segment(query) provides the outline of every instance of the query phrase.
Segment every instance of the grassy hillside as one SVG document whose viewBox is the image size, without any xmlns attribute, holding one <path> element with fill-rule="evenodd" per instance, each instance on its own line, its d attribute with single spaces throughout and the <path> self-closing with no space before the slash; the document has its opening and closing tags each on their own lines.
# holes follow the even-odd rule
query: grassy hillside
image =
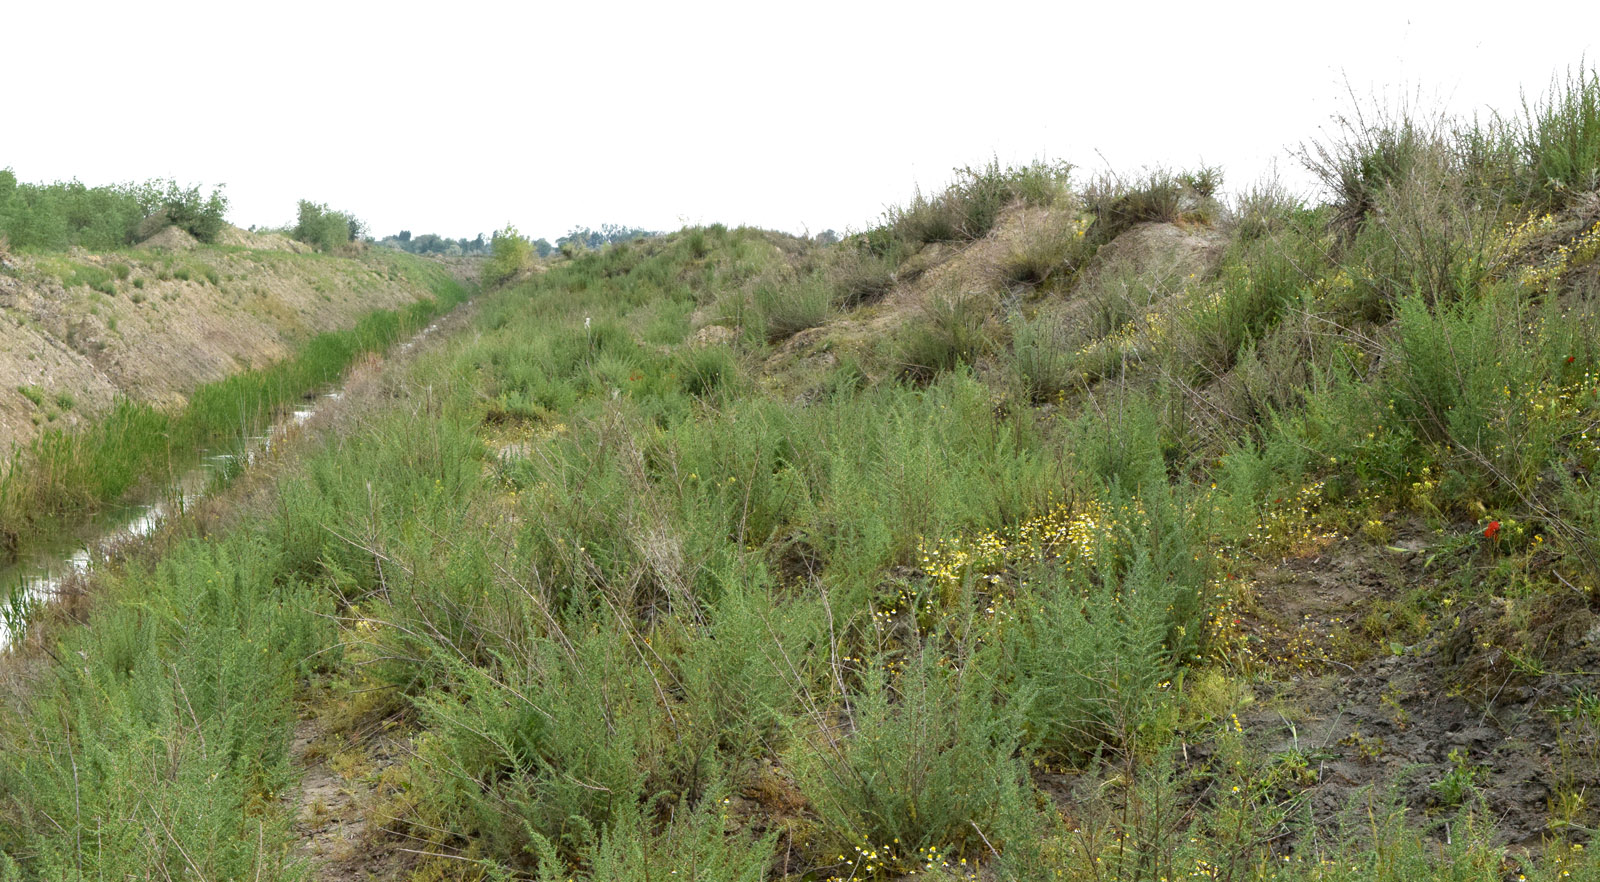
<svg viewBox="0 0 1600 882">
<path fill-rule="evenodd" d="M 176 524 L 154 547 L 102 572 L 82 628 L 38 623 L 0 715 L 0 878 L 322 879 L 1178 879 L 1591 879 L 1600 745 L 1600 497 L 1592 477 L 1600 452 L 1600 79 L 1587 71 L 1517 118 L 1485 125 L 1386 117 L 1305 151 L 1337 200 L 1309 207 L 1268 186 L 1221 205 L 1215 169 L 1076 184 L 1065 167 L 977 168 L 834 247 L 753 229 L 700 228 L 580 254 L 479 300 L 467 327 L 372 376 L 345 418 L 221 519 Z"/>
</svg>

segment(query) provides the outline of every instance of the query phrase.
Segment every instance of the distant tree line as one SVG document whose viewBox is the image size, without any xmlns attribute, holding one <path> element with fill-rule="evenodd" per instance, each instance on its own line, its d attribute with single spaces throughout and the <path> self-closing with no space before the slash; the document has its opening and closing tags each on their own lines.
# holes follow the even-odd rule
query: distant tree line
<svg viewBox="0 0 1600 882">
<path fill-rule="evenodd" d="M 0 237 L 12 248 L 42 250 L 64 250 L 77 245 L 94 251 L 128 247 L 168 226 L 177 226 L 203 242 L 214 242 L 224 226 L 228 201 L 220 186 L 205 195 L 198 185 L 184 186 L 171 179 L 158 179 L 139 184 L 133 183 L 91 187 L 75 180 L 45 184 L 20 183 L 11 169 L 0 169 Z"/>
<path fill-rule="evenodd" d="M 430 233 L 414 236 L 410 230 L 402 230 L 398 234 L 387 236 L 375 243 L 380 246 L 415 254 L 451 256 L 489 254 L 492 245 L 483 233 L 479 233 L 475 239 L 464 238 L 453 239 Z"/>
<path fill-rule="evenodd" d="M 637 228 L 603 223 L 600 230 L 596 231 L 586 227 L 574 228 L 556 241 L 556 248 L 598 249 L 608 244 L 613 244 L 636 239 L 660 236 L 660 232 Z M 541 256 L 547 255 L 547 251 L 541 251 Z"/>
<path fill-rule="evenodd" d="M 506 230 L 498 231 L 488 238 L 481 233 L 474 239 L 452 239 L 434 234 L 414 235 L 406 229 L 377 241 L 377 245 L 416 254 L 449 256 L 494 254 L 494 239 L 514 237 L 526 242 L 533 252 L 543 259 L 558 250 L 598 249 L 608 244 L 661 235 L 657 232 L 635 227 L 609 224 L 603 224 L 598 231 L 586 227 L 574 228 L 566 235 L 558 238 L 554 244 L 544 238 L 529 240 Z"/>
</svg>

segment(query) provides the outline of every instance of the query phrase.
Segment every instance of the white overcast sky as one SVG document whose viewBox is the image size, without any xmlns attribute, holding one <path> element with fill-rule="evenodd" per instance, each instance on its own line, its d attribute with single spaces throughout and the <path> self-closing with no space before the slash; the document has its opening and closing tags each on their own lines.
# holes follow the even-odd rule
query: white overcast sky
<svg viewBox="0 0 1600 882">
<path fill-rule="evenodd" d="M 28 182 L 75 177 L 90 184 L 163 177 L 228 186 L 232 221 L 242 226 L 289 223 L 300 197 L 352 211 L 381 236 L 402 229 L 469 237 L 513 222 L 526 234 L 553 238 L 576 226 L 614 223 L 658 229 L 716 221 L 788 230 L 861 229 L 913 191 L 941 187 L 955 166 L 1062 158 L 1082 168 L 1221 165 L 1231 187 L 1250 184 L 1275 163 L 1286 183 L 1307 184 L 1288 148 L 1313 137 L 1357 95 L 1424 96 L 1424 104 L 1459 111 L 1514 109 L 1523 90 L 1536 97 L 1562 68 L 1600 61 L 1600 3 L 1422 3 L 1331 0 L 1314 4 L 925 2 L 545 3 L 148 2 L 103 4 L 8 0 L 0 11 L 0 163 Z"/>
</svg>

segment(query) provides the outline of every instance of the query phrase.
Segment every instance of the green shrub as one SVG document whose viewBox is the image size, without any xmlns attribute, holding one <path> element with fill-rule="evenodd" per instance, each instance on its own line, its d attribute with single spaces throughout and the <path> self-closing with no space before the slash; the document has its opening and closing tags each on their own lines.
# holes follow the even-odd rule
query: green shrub
<svg viewBox="0 0 1600 882">
<path fill-rule="evenodd" d="M 766 882 L 774 854 L 776 832 L 758 838 L 745 834 L 728 835 L 729 816 L 725 789 L 713 788 L 694 806 L 680 800 L 664 829 L 647 819 L 636 806 L 628 808 L 608 829 L 584 860 L 585 871 L 574 878 L 553 850 L 536 844 L 541 856 L 541 878 L 573 878 L 605 882 L 627 879 L 658 879 L 691 882 Z"/>
<path fill-rule="evenodd" d="M 1304 277 L 1300 257 L 1273 243 L 1227 260 L 1215 285 L 1190 289 L 1188 307 L 1174 311 L 1171 343 L 1177 355 L 1176 369 L 1185 372 L 1196 382 L 1209 382 L 1220 378 L 1232 369 L 1243 347 L 1268 332 L 1291 306 L 1300 302 Z M 1315 259 L 1313 250 L 1305 259 Z"/>
<path fill-rule="evenodd" d="M 880 254 L 867 247 L 844 247 L 830 251 L 830 259 L 823 271 L 833 286 L 833 302 L 842 309 L 849 309 L 878 300 L 893 287 L 896 281 L 897 253 Z"/>
<path fill-rule="evenodd" d="M 734 353 L 725 345 L 689 349 L 680 353 L 675 360 L 682 387 L 687 394 L 697 397 L 707 397 L 726 387 L 739 376 L 739 365 Z"/>
<path fill-rule="evenodd" d="M 568 653 L 557 636 L 517 647 L 537 667 L 496 670 L 445 661 L 456 688 L 417 699 L 434 737 L 419 749 L 413 765 L 423 819 L 433 826 L 470 835 L 489 855 L 526 866 L 531 846 L 543 839 L 571 860 L 597 847 L 605 830 L 636 809 L 671 737 L 666 709 L 658 705 L 651 672 L 634 660 L 625 640 L 608 628 L 583 637 Z M 457 650 L 441 646 L 449 659 Z"/>
<path fill-rule="evenodd" d="M 1026 166 L 1002 168 L 996 159 L 979 169 L 967 167 L 956 170 L 956 179 L 941 194 L 926 198 L 918 189 L 908 207 L 891 209 L 887 214 L 885 226 L 891 237 L 916 246 L 931 242 L 973 240 L 987 235 L 1006 206 L 1018 200 L 1031 205 L 1048 205 L 1068 186 L 1071 168 L 1068 163 L 1036 161 Z"/>
<path fill-rule="evenodd" d="M 1292 194 L 1275 179 L 1268 179 L 1253 185 L 1239 193 L 1232 208 L 1231 217 L 1234 233 L 1241 239 L 1247 240 L 1274 236 L 1282 232 L 1294 216 L 1302 210 L 1302 200 Z"/>
<path fill-rule="evenodd" d="M 774 754 L 785 742 L 787 727 L 802 702 L 790 661 L 817 651 L 825 642 L 825 612 L 817 603 L 798 600 L 779 601 L 771 584 L 747 584 L 751 579 L 730 562 L 728 569 L 707 579 L 705 626 L 659 629 L 653 640 L 671 651 L 673 678 L 683 687 L 685 725 L 680 728 L 682 745 L 692 755 L 712 757 L 722 766 L 732 769 Z M 765 512 L 757 511 L 757 518 L 765 520 Z"/>
<path fill-rule="evenodd" d="M 832 308 L 833 292 L 824 280 L 812 276 L 799 281 L 775 280 L 757 284 L 754 294 L 755 306 L 762 318 L 768 341 L 778 341 L 804 330 L 824 324 Z"/>
<path fill-rule="evenodd" d="M 203 243 L 215 243 L 224 225 L 228 201 L 221 188 L 214 189 L 207 198 L 201 196 L 199 185 L 182 188 L 174 181 L 168 181 L 164 192 L 159 198 L 160 210 L 172 225 L 184 230 Z"/>
<path fill-rule="evenodd" d="M 11 169 L 0 170 L 0 236 L 5 236 L 13 247 L 42 250 L 64 250 L 75 245 L 94 250 L 107 250 L 132 246 L 153 217 L 179 225 L 207 243 L 216 240 L 228 204 L 219 187 L 202 200 L 198 184 L 184 189 L 171 180 L 97 187 L 89 187 L 77 181 L 37 184 L 19 183 Z"/>
<path fill-rule="evenodd" d="M 309 674 L 330 637 L 326 599 L 303 586 L 276 581 L 275 558 L 249 535 L 235 534 L 225 539 L 177 543 L 156 569 L 135 568 L 102 585 L 90 626 L 62 633 L 60 648 L 74 663 L 40 667 L 22 707 L 12 707 L 0 720 L 0 786 L 8 795 L 0 814 L 0 852 L 24 857 L 31 879 L 135 876 L 229 878 L 275 877 L 280 873 L 287 823 L 272 807 L 293 778 L 289 760 L 295 682 Z"/>
<path fill-rule="evenodd" d="M 1176 174 L 1158 168 L 1137 181 L 1126 182 L 1116 178 L 1100 178 L 1085 191 L 1085 199 L 1094 215 L 1094 222 L 1086 234 L 1095 245 L 1103 245 L 1136 224 L 1153 223 L 1169 224 L 1180 220 L 1211 224 L 1220 208 L 1211 195 L 1199 194 L 1185 180 L 1192 179 L 1201 186 L 1214 188 L 1220 179 L 1214 179 L 1214 170 L 1204 170 L 1194 174 Z"/>
<path fill-rule="evenodd" d="M 1103 412 L 1084 411 L 1070 425 L 1070 447 L 1078 478 L 1090 480 L 1094 488 L 1116 484 L 1128 489 L 1164 481 L 1165 471 L 1162 430 L 1159 418 L 1149 396 L 1131 390 L 1102 404 Z"/>
<path fill-rule="evenodd" d="M 1073 221 L 1068 212 L 1060 211 L 1053 216 L 1046 216 L 1022 232 L 1018 239 L 1013 241 L 1001 257 L 998 268 L 1000 285 L 1010 288 L 1015 286 L 1036 287 L 1056 279 L 1068 279 L 1089 260 L 1095 249 L 1084 228 Z"/>
<path fill-rule="evenodd" d="M 491 256 L 484 266 L 483 275 L 485 283 L 492 286 L 504 284 L 513 279 L 532 266 L 534 250 L 532 243 L 520 235 L 514 226 L 508 224 L 506 228 L 493 234 L 491 245 Z"/>
<path fill-rule="evenodd" d="M 329 209 L 327 205 L 300 200 L 298 204 L 297 222 L 291 231 L 292 238 L 311 245 L 320 251 L 329 252 L 335 251 L 349 243 L 358 235 L 361 224 L 350 215 Z"/>
<path fill-rule="evenodd" d="M 684 240 L 689 255 L 696 260 L 704 259 L 710 252 L 707 235 L 704 229 L 698 228 L 690 231 Z"/>
<path fill-rule="evenodd" d="M 1298 152 L 1301 161 L 1335 197 L 1338 212 L 1336 225 L 1347 234 L 1354 231 L 1377 207 L 1380 194 L 1409 177 L 1420 155 L 1426 152 L 1438 154 L 1446 151 L 1441 132 L 1443 121 L 1415 119 L 1408 108 L 1403 106 L 1395 111 L 1375 110 L 1370 117 L 1358 107 L 1351 115 L 1335 117 L 1338 133 L 1332 141 L 1303 144 Z"/>
<path fill-rule="evenodd" d="M 1504 231 L 1496 212 L 1479 204 L 1455 155 L 1438 144 L 1414 146 L 1406 172 L 1370 197 L 1370 210 L 1377 213 L 1350 236 L 1342 261 L 1353 286 L 1338 296 L 1347 302 L 1338 305 L 1366 322 L 1391 317 L 1396 300 L 1415 293 L 1429 303 L 1447 303 L 1474 295 L 1501 266 Z"/>
<path fill-rule="evenodd" d="M 849 696 L 850 722 L 843 730 L 831 719 L 814 719 L 798 734 L 789 761 L 798 785 L 815 811 L 827 852 L 848 854 L 847 862 L 857 857 L 859 846 L 878 857 L 861 854 L 860 876 L 869 863 L 892 872 L 922 871 L 927 853 L 969 860 L 987 852 L 984 836 L 994 839 L 1007 817 L 1025 813 L 1029 796 L 1022 765 L 1016 758 L 1016 724 L 995 711 L 984 675 L 972 664 L 941 663 L 935 650 L 911 651 L 901 672 L 890 676 L 879 659 L 860 672 L 860 687 Z"/>
<path fill-rule="evenodd" d="M 1531 197 L 1552 205 L 1564 204 L 1580 194 L 1600 188 L 1600 70 L 1580 67 L 1576 73 L 1568 72 L 1564 80 L 1556 81 L 1543 101 L 1533 106 L 1524 104 L 1521 123 L 1514 140 L 1520 149 L 1520 176 L 1524 191 Z"/>
<path fill-rule="evenodd" d="M 903 327 L 896 341 L 894 357 L 903 375 L 924 382 L 939 373 L 963 364 L 969 364 L 980 355 L 988 352 L 992 342 L 986 327 L 988 315 L 987 303 L 980 296 L 968 294 L 933 294 L 920 313 Z"/>
<path fill-rule="evenodd" d="M 1398 336 L 1386 358 L 1385 387 L 1399 420 L 1422 444 L 1435 446 L 1455 473 L 1455 495 L 1464 499 L 1491 488 L 1501 500 L 1519 499 L 1536 490 L 1562 436 L 1574 429 L 1544 398 L 1561 385 L 1567 358 L 1592 350 L 1593 321 L 1563 314 L 1554 303 L 1534 311 L 1523 294 L 1503 285 L 1488 288 L 1476 301 L 1430 307 L 1416 295 L 1397 304 Z"/>
<path fill-rule="evenodd" d="M 1074 357 L 1073 336 L 1061 323 L 1042 319 L 1027 319 L 1015 314 L 1011 321 L 1010 374 L 1020 383 L 1030 401 L 1037 403 L 1052 401 L 1077 380 L 1076 361 Z"/>
<path fill-rule="evenodd" d="M 1213 197 L 1222 186 L 1224 178 L 1223 171 L 1220 167 L 1210 166 L 1204 166 L 1196 171 L 1179 173 L 1178 179 L 1185 187 L 1199 196 L 1205 198 Z"/>
<path fill-rule="evenodd" d="M 56 268 L 51 271 L 60 274 L 63 286 L 69 288 L 79 286 L 87 287 L 92 290 L 115 295 L 115 287 L 112 273 L 97 265 L 72 261 L 67 261 L 64 270 Z"/>
<path fill-rule="evenodd" d="M 134 242 L 135 232 L 146 213 L 139 188 L 128 185 L 90 188 L 76 181 L 37 185 L 18 182 L 10 169 L 0 170 L 0 231 L 15 249 L 64 250 L 74 245 L 100 250 L 124 247 Z"/>
<path fill-rule="evenodd" d="M 1151 719 L 1163 681 L 1173 678 L 1199 645 L 1207 612 L 1202 602 L 1203 568 L 1196 560 L 1185 515 L 1165 495 L 1165 485 L 1155 485 L 1142 494 L 1113 493 L 1094 508 L 1093 525 L 1075 548 L 1056 560 L 1037 563 L 1026 576 L 1027 591 L 1017 599 L 1018 627 L 1005 641 L 1002 669 L 1012 673 L 1005 691 L 1020 718 L 1028 746 L 1052 756 L 1085 755 L 1104 745 L 1125 745 Z"/>
</svg>

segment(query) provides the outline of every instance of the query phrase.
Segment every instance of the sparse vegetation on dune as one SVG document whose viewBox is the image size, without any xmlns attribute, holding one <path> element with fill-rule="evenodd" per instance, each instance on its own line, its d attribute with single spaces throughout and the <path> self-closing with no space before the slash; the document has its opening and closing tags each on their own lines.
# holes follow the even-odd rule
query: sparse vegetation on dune
<svg viewBox="0 0 1600 882">
<path fill-rule="evenodd" d="M 494 239 L 496 291 L 478 299 L 469 327 L 393 367 L 341 432 L 307 444 L 228 521 L 179 522 L 156 551 L 102 570 L 81 626 L 56 629 L 0 710 L 0 880 L 101 877 L 491 879 L 895 880 L 900 879 L 1552 880 L 1594 877 L 1600 635 L 1600 347 L 1597 161 L 1585 140 L 1600 127 L 1600 79 L 1585 69 L 1515 117 L 1476 127 L 1395 114 L 1362 120 L 1304 154 L 1330 185 L 1331 204 L 1308 206 L 1265 184 L 1223 204 L 1214 168 L 1072 185 L 1064 166 L 962 170 L 954 184 L 833 245 L 749 228 L 704 227 L 566 254 L 531 272 L 533 247 L 509 228 Z M 295 797 L 298 766 L 343 770 L 365 831 L 335 854 L 285 860 L 323 808 Z M 290 749 L 297 710 L 323 739 Z"/>
</svg>

